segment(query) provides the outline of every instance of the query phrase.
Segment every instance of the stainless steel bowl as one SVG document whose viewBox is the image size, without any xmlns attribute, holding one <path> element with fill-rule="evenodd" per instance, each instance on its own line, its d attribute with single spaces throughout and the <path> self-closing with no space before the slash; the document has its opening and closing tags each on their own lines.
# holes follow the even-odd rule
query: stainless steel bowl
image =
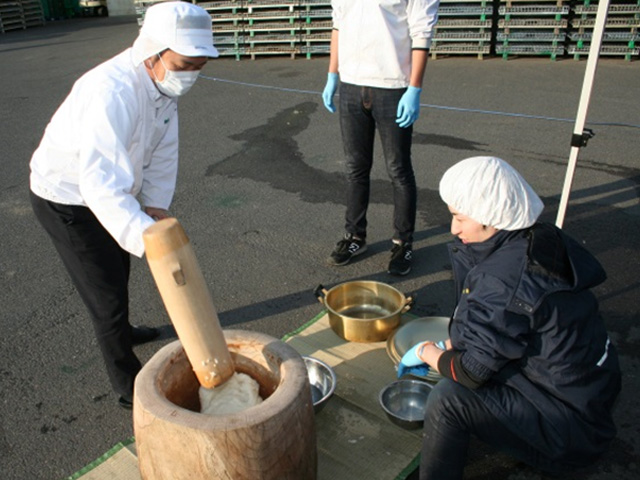
<svg viewBox="0 0 640 480">
<path fill-rule="evenodd" d="M 394 363 L 398 365 L 405 353 L 415 345 L 420 342 L 425 341 L 431 341 L 436 342 L 448 339 L 448 330 L 450 319 L 447 317 L 424 317 L 411 320 L 408 320 L 396 330 L 392 334 L 388 339 L 386 345 L 386 349 L 387 353 Z M 416 378 L 430 382 L 435 383 L 442 379 L 441 374 L 434 369 L 429 369 L 428 373 L 424 376 L 414 375 Z"/>
<path fill-rule="evenodd" d="M 311 389 L 314 412 L 319 413 L 335 391 L 337 381 L 335 373 L 331 367 L 324 362 L 316 358 L 308 356 L 303 356 L 307 368 Z"/>
<path fill-rule="evenodd" d="M 393 382 L 384 387 L 380 392 L 379 397 L 379 403 L 391 421 L 397 425 L 407 429 L 416 429 L 423 426 L 427 400 L 429 394 L 433 388 L 431 384 L 422 381 L 406 379 L 403 379 Z"/>
</svg>

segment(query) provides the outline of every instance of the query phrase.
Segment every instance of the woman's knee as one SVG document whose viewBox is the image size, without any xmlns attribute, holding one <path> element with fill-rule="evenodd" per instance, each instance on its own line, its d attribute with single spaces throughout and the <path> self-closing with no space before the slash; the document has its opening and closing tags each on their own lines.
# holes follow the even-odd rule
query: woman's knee
<svg viewBox="0 0 640 480">
<path fill-rule="evenodd" d="M 452 419 L 458 417 L 460 408 L 469 404 L 469 397 L 474 395 L 471 391 L 465 387 L 449 379 L 445 378 L 438 382 L 430 393 L 427 401 L 426 414 L 427 418 L 432 418 L 441 420 L 448 419 Z"/>
</svg>

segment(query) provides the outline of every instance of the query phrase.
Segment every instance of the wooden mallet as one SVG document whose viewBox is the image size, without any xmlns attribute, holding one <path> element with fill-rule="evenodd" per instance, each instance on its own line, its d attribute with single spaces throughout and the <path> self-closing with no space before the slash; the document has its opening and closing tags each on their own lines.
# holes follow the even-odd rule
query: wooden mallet
<svg viewBox="0 0 640 480">
<path fill-rule="evenodd" d="M 189 240 L 178 220 L 173 217 L 159 221 L 144 231 L 143 236 L 147 261 L 170 318 L 200 385 L 206 388 L 213 388 L 227 381 L 234 373 L 234 367 L 210 293 Z"/>
</svg>

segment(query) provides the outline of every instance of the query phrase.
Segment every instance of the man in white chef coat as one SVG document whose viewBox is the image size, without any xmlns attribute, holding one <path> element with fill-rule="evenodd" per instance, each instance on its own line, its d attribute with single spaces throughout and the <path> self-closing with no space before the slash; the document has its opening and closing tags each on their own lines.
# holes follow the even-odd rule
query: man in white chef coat
<svg viewBox="0 0 640 480">
<path fill-rule="evenodd" d="M 132 47 L 84 74 L 76 83 L 47 126 L 42 141 L 32 157 L 30 183 L 32 205 L 36 216 L 50 237 L 89 312 L 113 390 L 119 395 L 119 406 L 132 408 L 134 378 L 142 366 L 131 346 L 156 338 L 159 332 L 154 328 L 133 326 L 129 323 L 128 286 L 131 254 L 141 258 L 144 254 L 143 231 L 157 220 L 169 216 L 168 209 L 174 193 L 178 166 L 178 128 L 177 99 L 191 88 L 208 59 L 219 56 L 213 42 L 211 16 L 202 8 L 187 2 L 167 2 L 154 5 L 147 10 L 142 28 Z"/>
</svg>

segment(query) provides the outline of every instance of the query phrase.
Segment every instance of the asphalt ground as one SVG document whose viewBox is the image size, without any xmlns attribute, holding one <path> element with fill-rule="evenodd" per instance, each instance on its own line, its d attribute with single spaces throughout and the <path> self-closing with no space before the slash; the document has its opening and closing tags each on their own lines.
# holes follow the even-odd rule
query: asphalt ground
<svg viewBox="0 0 640 480">
<path fill-rule="evenodd" d="M 378 147 L 376 159 L 368 231 L 369 252 L 351 265 L 331 268 L 324 261 L 342 234 L 345 181 L 338 118 L 324 110 L 320 96 L 326 76 L 328 57 L 281 58 L 211 60 L 191 92 L 180 101 L 181 167 L 172 211 L 189 235 L 224 327 L 259 331 L 278 338 L 317 315 L 323 308 L 312 293 L 317 284 L 328 288 L 349 280 L 370 279 L 388 283 L 415 297 L 414 315 L 449 315 L 453 307 L 453 286 L 445 244 L 450 240 L 447 209 L 438 197 L 437 186 L 442 173 L 457 160 L 476 155 L 497 155 L 511 162 L 529 181 L 546 203 L 543 220 L 555 221 L 586 64 L 572 59 L 525 58 L 505 59 L 448 58 L 429 61 L 422 98 L 424 106 L 415 127 L 413 157 L 420 192 L 413 272 L 399 279 L 385 274 L 391 235 L 392 194 Z M 68 20 L 0 36 L 0 239 L 0 328 L 0 477 L 6 480 L 60 479 L 69 476 L 133 434 L 131 413 L 118 407 L 110 389 L 85 310 L 44 232 L 36 222 L 28 201 L 28 162 L 51 116 L 81 74 L 129 46 L 137 34 L 135 17 Z M 581 151 L 564 229 L 582 242 L 601 260 L 609 279 L 596 290 L 612 338 L 621 355 L 624 386 L 614 413 L 620 431 L 609 453 L 593 467 L 565 477 L 594 480 L 639 478 L 640 421 L 638 413 L 640 328 L 638 322 L 640 256 L 637 248 L 640 231 L 638 140 L 640 129 L 640 63 L 604 57 L 599 63 L 587 122 L 597 135 Z M 133 262 L 131 282 L 131 321 L 162 328 L 161 339 L 135 349 L 143 362 L 176 337 L 143 258 Z M 467 478 L 533 480 L 547 477 L 474 442 L 467 471 Z"/>
</svg>

